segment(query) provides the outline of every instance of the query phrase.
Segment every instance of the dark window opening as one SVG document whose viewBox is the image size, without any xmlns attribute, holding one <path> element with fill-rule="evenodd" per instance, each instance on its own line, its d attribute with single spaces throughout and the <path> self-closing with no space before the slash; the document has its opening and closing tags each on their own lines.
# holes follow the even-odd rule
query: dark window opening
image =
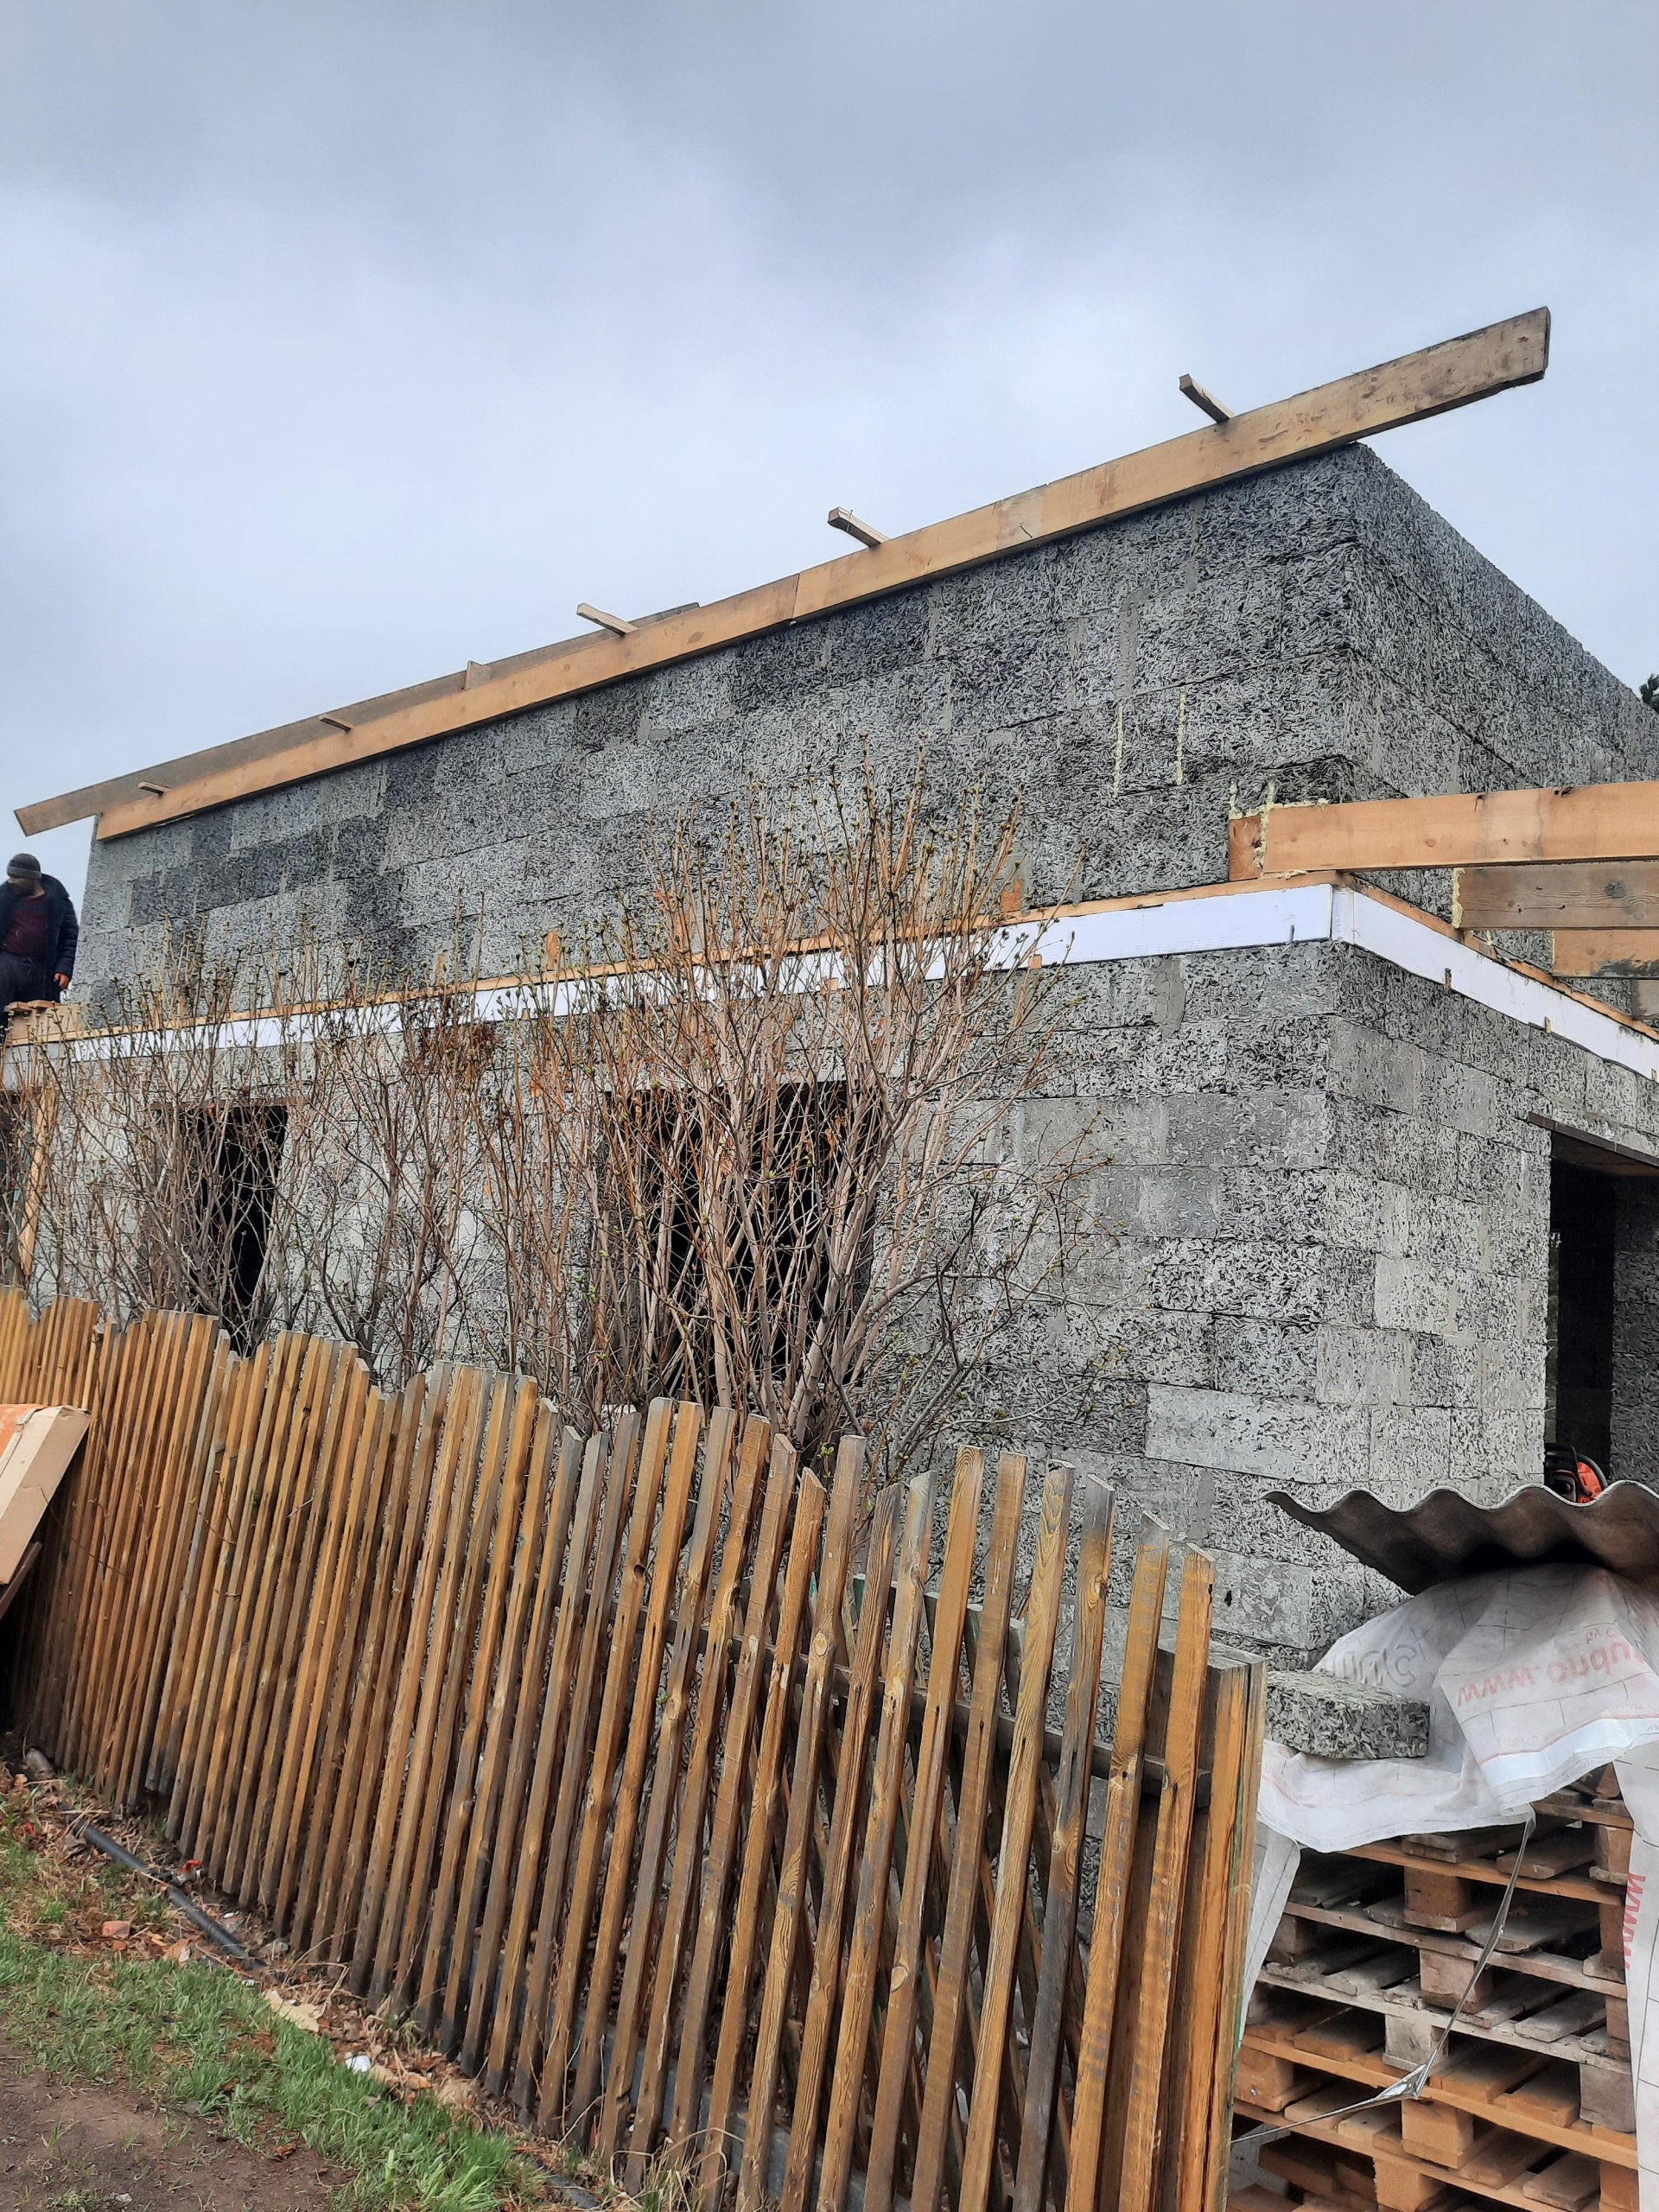
<svg viewBox="0 0 1659 2212">
<path fill-rule="evenodd" d="M 782 1355 L 779 1335 L 791 1326 L 810 1330 L 823 1319 L 828 1289 L 822 1245 L 838 1158 L 854 1141 L 847 1085 L 835 1080 L 783 1086 L 768 1130 L 756 1140 L 747 1192 L 753 1218 L 746 1229 L 728 1219 L 731 1246 L 724 1255 L 727 1299 L 752 1331 L 743 1355 L 757 1367 L 778 1365 Z M 683 1094 L 658 1090 L 635 1098 L 618 1136 L 612 1171 L 613 1201 L 654 1249 L 653 1281 L 676 1320 L 659 1339 L 660 1388 L 713 1402 L 715 1368 L 705 1208 L 700 1186 L 703 1153 L 695 1103 Z M 760 1327 L 763 1309 L 772 1317 L 769 1333 Z"/>
<path fill-rule="evenodd" d="M 1611 1449 L 1618 1183 L 1615 1178 L 1558 1159 L 1552 1163 L 1545 1432 L 1547 1448 L 1588 1456 L 1612 1479 Z"/>
<path fill-rule="evenodd" d="M 286 1107 L 278 1103 L 245 1099 L 194 1110 L 186 1127 L 184 1173 L 200 1233 L 192 1258 L 191 1306 L 222 1319 L 238 1351 L 248 1352 L 264 1333 L 260 1299 L 287 1121 Z"/>
</svg>

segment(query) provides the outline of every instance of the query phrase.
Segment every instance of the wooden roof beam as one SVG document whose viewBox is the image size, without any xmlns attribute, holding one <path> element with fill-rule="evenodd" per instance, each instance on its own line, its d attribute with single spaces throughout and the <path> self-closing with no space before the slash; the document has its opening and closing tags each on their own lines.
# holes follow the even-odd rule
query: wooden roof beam
<svg viewBox="0 0 1659 2212">
<path fill-rule="evenodd" d="M 391 752 L 963 569 L 1197 492 L 1441 413 L 1541 378 L 1548 363 L 1549 311 L 1541 308 L 966 513 L 905 534 L 715 603 L 641 626 L 628 635 L 600 634 L 535 655 L 471 685 L 461 675 L 378 701 L 373 715 L 344 709 L 345 730 L 321 719 L 221 747 L 18 810 L 18 821 L 30 835 L 98 813 L 99 838 L 111 838 Z"/>
</svg>

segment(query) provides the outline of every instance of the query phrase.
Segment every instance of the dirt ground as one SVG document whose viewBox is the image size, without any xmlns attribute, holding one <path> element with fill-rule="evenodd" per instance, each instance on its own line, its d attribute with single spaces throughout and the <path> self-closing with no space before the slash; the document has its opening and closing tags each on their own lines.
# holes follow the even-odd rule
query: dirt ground
<svg viewBox="0 0 1659 2212">
<path fill-rule="evenodd" d="M 51 2082 L 29 2070 L 0 2044 L 0 2212 L 110 2212 L 130 2206 L 136 2212 L 323 2212 L 345 2176 L 322 2166 L 302 2146 L 283 2158 L 264 2156 L 220 2139 L 198 2121 L 95 2086 Z"/>
</svg>

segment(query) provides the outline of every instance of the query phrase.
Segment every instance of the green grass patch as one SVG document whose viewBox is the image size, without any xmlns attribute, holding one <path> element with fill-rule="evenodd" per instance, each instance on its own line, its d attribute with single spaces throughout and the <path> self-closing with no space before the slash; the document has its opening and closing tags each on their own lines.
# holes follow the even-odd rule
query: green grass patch
<svg viewBox="0 0 1659 2212">
<path fill-rule="evenodd" d="M 302 2143 L 349 2177 L 337 2202 L 368 2212 L 422 2207 L 423 2212 L 481 2212 L 543 2200 L 537 2169 L 510 2142 L 422 2093 L 406 2104 L 372 2079 L 338 2063 L 327 2040 L 276 2018 L 257 1988 L 206 1958 L 183 1963 L 122 1955 L 92 1944 L 104 1919 L 119 1917 L 178 1935 L 161 1892 L 105 1863 L 66 1862 L 55 1850 L 28 1847 L 24 1808 L 9 1798 L 0 1811 L 0 2020 L 10 2048 L 57 2078 L 113 2083 L 200 2116 L 217 2130 L 257 2149 Z"/>
</svg>

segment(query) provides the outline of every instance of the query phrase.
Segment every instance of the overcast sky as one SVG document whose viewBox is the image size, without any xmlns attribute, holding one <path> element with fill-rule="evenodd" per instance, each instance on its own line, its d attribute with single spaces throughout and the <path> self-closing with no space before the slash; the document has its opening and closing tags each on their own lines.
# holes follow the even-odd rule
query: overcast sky
<svg viewBox="0 0 1659 2212">
<path fill-rule="evenodd" d="M 629 613 L 722 594 L 845 550 L 822 519 L 833 502 L 898 531 L 1195 426 L 1175 379 L 1185 369 L 1242 409 L 1541 302 L 1555 313 L 1546 383 L 1379 441 L 1387 460 L 1629 682 L 1659 666 L 1659 469 L 1652 422 L 1659 333 L 1659 10 L 1648 4 L 1166 5 L 1046 4 L 514 4 L 511 2 L 0 0 L 0 803 L 6 808 L 181 751 L 571 633 L 579 597 Z M 35 841 L 48 865 L 79 886 L 84 825 Z"/>
</svg>

